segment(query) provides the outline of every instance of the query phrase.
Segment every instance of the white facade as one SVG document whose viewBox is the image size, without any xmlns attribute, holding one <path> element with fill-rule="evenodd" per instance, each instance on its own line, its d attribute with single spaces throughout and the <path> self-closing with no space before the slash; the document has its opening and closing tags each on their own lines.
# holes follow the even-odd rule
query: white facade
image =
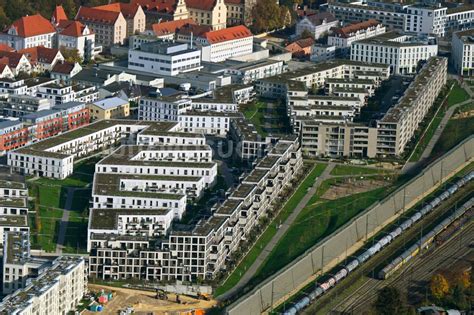
<svg viewBox="0 0 474 315">
<path fill-rule="evenodd" d="M 369 63 L 379 63 L 390 64 L 392 73 L 397 74 L 408 74 L 415 73 L 420 61 L 428 60 L 429 58 L 437 55 L 438 51 L 437 41 L 433 38 L 426 40 L 421 40 L 415 37 L 391 32 L 364 40 L 353 42 L 351 49 L 351 60 Z"/>
<path fill-rule="evenodd" d="M 128 59 L 128 69 L 137 70 L 151 73 L 172 76 L 182 73 L 199 70 L 201 67 L 201 51 L 197 49 L 190 49 L 186 43 L 182 44 L 171 42 L 153 42 L 141 44 L 139 49 L 135 49 L 129 50 Z"/>
<path fill-rule="evenodd" d="M 38 88 L 38 92 L 36 94 L 37 97 L 51 100 L 53 105 L 57 104 L 61 104 L 74 101 L 75 99 L 75 94 L 71 86 L 55 84 L 50 84 L 48 85 L 42 86 Z"/>
<path fill-rule="evenodd" d="M 452 40 L 451 50 L 452 52 L 451 56 L 454 67 L 457 74 L 465 76 L 469 76 L 473 74 L 474 66 L 474 30 L 469 30 L 453 33 Z"/>
<path fill-rule="evenodd" d="M 78 50 L 79 55 L 82 59 L 89 60 L 94 59 L 96 55 L 102 51 L 102 47 L 95 44 L 95 35 L 88 27 L 81 24 L 80 33 L 70 33 L 67 28 L 62 32 L 58 34 L 58 47 L 73 50 Z"/>
<path fill-rule="evenodd" d="M 314 44 L 312 48 L 310 59 L 313 62 L 320 62 L 330 60 L 335 58 L 336 56 L 336 46 L 316 44 Z"/>
<path fill-rule="evenodd" d="M 221 41 L 216 40 L 214 41 L 210 41 L 205 38 L 198 38 L 197 41 L 201 44 L 202 58 L 203 61 L 212 62 L 221 62 L 233 57 L 241 56 L 253 53 L 253 35 L 250 34 L 249 36 L 232 39 Z"/>
<path fill-rule="evenodd" d="M 365 39 L 379 35 L 385 33 L 387 29 L 383 25 L 379 23 L 374 20 L 369 20 L 371 21 L 362 22 L 355 24 L 350 25 L 345 27 L 336 29 L 332 34 L 328 36 L 328 46 L 334 46 L 339 49 L 347 50 L 350 49 L 352 42 Z"/>
<path fill-rule="evenodd" d="M 139 120 L 154 121 L 173 121 L 177 122 L 179 115 L 183 113 L 187 110 L 191 109 L 191 100 L 182 96 L 183 95 L 179 95 L 174 97 L 142 97 L 139 102 L 138 117 Z"/>
<path fill-rule="evenodd" d="M 230 126 L 230 120 L 241 115 L 236 114 L 220 112 L 198 111 L 189 111 L 179 116 L 179 121 L 181 125 L 185 132 L 200 133 L 209 135 L 226 136 L 229 130 Z"/>
</svg>

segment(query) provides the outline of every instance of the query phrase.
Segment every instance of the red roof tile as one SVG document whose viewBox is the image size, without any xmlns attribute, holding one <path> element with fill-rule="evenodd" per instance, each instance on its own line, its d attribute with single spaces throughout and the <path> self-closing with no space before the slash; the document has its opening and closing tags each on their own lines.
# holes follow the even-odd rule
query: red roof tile
<svg viewBox="0 0 474 315">
<path fill-rule="evenodd" d="M 84 32 L 84 30 L 86 27 L 85 25 L 78 21 L 72 21 L 65 29 L 59 33 L 62 35 L 76 37 L 78 37 L 83 36 Z"/>
<path fill-rule="evenodd" d="M 222 42 L 249 37 L 253 35 L 249 29 L 242 25 L 231 27 L 224 29 L 207 32 L 202 35 L 211 44 Z"/>
<path fill-rule="evenodd" d="M 81 6 L 76 16 L 76 20 L 96 22 L 106 24 L 114 24 L 120 14 L 120 12 L 107 11 Z"/>
<path fill-rule="evenodd" d="M 12 69 L 16 68 L 18 65 L 23 55 L 22 53 L 14 52 L 12 52 L 0 51 L 0 64 L 6 64 Z"/>
<path fill-rule="evenodd" d="M 113 12 L 121 12 L 125 18 L 133 18 L 135 15 L 138 9 L 139 5 L 135 3 L 122 3 L 116 2 L 118 3 L 113 3 L 111 4 L 94 7 L 94 9 L 96 9 Z"/>
<path fill-rule="evenodd" d="M 334 33 L 335 33 L 345 38 L 349 37 L 351 33 L 354 33 L 360 30 L 366 29 L 377 25 L 381 23 L 373 19 L 369 19 L 371 20 L 363 21 L 365 22 L 356 23 L 340 28 L 338 28 L 334 29 Z"/>
<path fill-rule="evenodd" d="M 204 33 L 212 31 L 212 27 L 207 25 L 198 25 L 188 24 L 178 29 L 178 34 L 188 36 L 192 35 L 190 34 L 192 33 L 194 37 L 201 37 Z"/>
<path fill-rule="evenodd" d="M 24 37 L 30 37 L 45 34 L 54 33 L 55 30 L 52 24 L 46 19 L 37 13 L 36 15 L 22 17 L 14 22 L 13 23 L 10 28 L 13 27 L 15 28 L 19 36 Z"/>
<path fill-rule="evenodd" d="M 0 43 L 0 51 L 4 51 L 13 52 L 16 50 L 6 44 L 4 44 Z"/>
<path fill-rule="evenodd" d="M 216 0 L 185 0 L 186 4 L 187 7 L 201 10 L 209 11 L 213 9 L 215 5 Z"/>
<path fill-rule="evenodd" d="M 315 40 L 313 38 L 309 37 L 308 38 L 300 39 L 294 42 L 294 44 L 298 45 L 299 47 L 304 48 L 312 46 L 315 42 Z"/>
<path fill-rule="evenodd" d="M 64 61 L 65 62 L 57 62 L 52 69 L 52 72 L 58 73 L 69 74 L 74 69 L 75 65 L 76 64 L 72 62 L 68 62 Z"/>
<path fill-rule="evenodd" d="M 8 64 L 5 63 L 1 63 L 1 59 L 0 61 L 0 74 L 3 73 L 4 69 L 9 66 L 8 65 Z"/>
<path fill-rule="evenodd" d="M 225 4 L 233 4 L 235 5 L 244 4 L 244 0 L 224 0 Z"/>
<path fill-rule="evenodd" d="M 60 23 L 59 22 L 64 20 L 68 20 L 68 18 L 65 12 L 63 7 L 60 4 L 58 7 L 57 5 L 54 11 L 52 16 L 52 20 L 56 23 Z"/>
<path fill-rule="evenodd" d="M 154 24 L 152 25 L 152 29 L 155 34 L 155 35 L 160 36 L 174 33 L 179 29 L 188 24 L 195 24 L 195 22 L 190 18 L 186 19 L 185 19 L 170 21 L 159 23 Z"/>
<path fill-rule="evenodd" d="M 131 3 L 140 5 L 144 11 L 154 11 L 169 14 L 174 14 L 176 7 L 177 4 L 177 0 L 131 0 Z"/>
<path fill-rule="evenodd" d="M 31 64 L 37 64 L 38 62 L 50 64 L 54 61 L 55 57 L 58 55 L 59 51 L 60 50 L 56 49 L 47 48 L 43 46 L 37 46 L 39 47 L 35 47 L 24 49 L 17 52 L 24 54 L 27 57 Z"/>
</svg>

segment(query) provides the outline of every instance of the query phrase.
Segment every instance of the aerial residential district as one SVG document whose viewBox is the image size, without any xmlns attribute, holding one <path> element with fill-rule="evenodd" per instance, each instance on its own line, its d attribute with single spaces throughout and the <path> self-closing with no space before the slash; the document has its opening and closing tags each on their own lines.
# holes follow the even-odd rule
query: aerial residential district
<svg viewBox="0 0 474 315">
<path fill-rule="evenodd" d="M 357 0 L 128 0 L 121 2 L 103 0 L 27 1 L 0 0 L 0 315 L 104 314 L 235 315 L 274 314 L 474 314 L 474 3 L 470 1 L 431 0 L 387 1 Z"/>
</svg>

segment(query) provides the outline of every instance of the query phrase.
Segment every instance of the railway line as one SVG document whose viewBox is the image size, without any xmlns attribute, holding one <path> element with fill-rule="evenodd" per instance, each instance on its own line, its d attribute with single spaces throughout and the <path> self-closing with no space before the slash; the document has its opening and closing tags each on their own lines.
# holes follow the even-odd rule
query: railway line
<svg viewBox="0 0 474 315">
<path fill-rule="evenodd" d="M 457 261 L 462 259 L 472 262 L 474 261 L 474 250 L 468 246 L 474 241 L 474 222 L 471 222 L 461 230 L 453 237 L 438 247 L 436 247 L 413 259 L 411 263 L 403 267 L 403 270 L 387 280 L 381 280 L 370 278 L 355 292 L 331 309 L 330 314 L 363 314 L 369 311 L 370 308 L 377 296 L 377 291 L 386 286 L 392 286 L 398 288 L 402 294 L 407 294 L 407 287 L 418 292 L 418 299 L 427 294 L 429 288 L 428 283 L 432 275 L 436 270 L 448 267 Z M 412 291 L 411 296 L 412 303 L 415 298 Z M 421 291 L 416 289 L 422 289 Z"/>
<path fill-rule="evenodd" d="M 332 310 L 340 309 L 339 305 L 334 308 L 333 303 L 341 298 L 340 296 L 344 296 L 344 301 L 349 305 L 355 304 L 357 300 L 364 299 L 364 295 L 374 294 L 371 288 L 386 285 L 385 282 L 375 279 L 375 268 L 389 262 L 388 258 L 402 248 L 407 248 L 405 243 L 417 238 L 423 232 L 423 228 L 429 226 L 434 220 L 447 214 L 456 202 L 460 202 L 473 196 L 472 189 L 474 185 L 470 183 L 458 191 L 450 198 L 449 198 L 422 218 L 411 228 L 394 240 L 372 258 L 367 261 L 348 275 L 346 279 L 343 279 L 341 285 L 336 285 L 332 290 L 316 299 L 315 303 L 311 305 L 300 313 L 312 314 L 316 313 L 325 314 Z M 357 286 L 357 290 L 354 293 L 347 289 L 355 286 Z M 347 262 L 352 261 L 348 257 Z M 347 292 L 351 292 L 350 294 L 346 296 Z M 284 313 L 288 308 L 283 309 Z M 336 277 L 336 273 L 332 276 Z M 342 307 L 343 310 L 347 308 Z M 371 275 L 371 277 L 366 276 Z"/>
</svg>

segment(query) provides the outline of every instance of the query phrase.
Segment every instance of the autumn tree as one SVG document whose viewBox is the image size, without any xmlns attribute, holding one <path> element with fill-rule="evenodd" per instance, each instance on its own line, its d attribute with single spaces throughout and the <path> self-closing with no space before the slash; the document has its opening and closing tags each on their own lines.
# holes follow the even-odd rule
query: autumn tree
<svg viewBox="0 0 474 315">
<path fill-rule="evenodd" d="M 471 272 L 467 270 L 458 270 L 460 271 L 456 272 L 454 279 L 455 280 L 455 284 L 460 286 L 464 289 L 466 289 L 470 287 L 471 283 Z"/>
<path fill-rule="evenodd" d="M 401 298 L 400 292 L 396 288 L 392 287 L 385 287 L 379 291 L 377 298 L 372 307 L 376 310 L 377 314 L 386 315 L 399 314 L 403 308 L 403 304 Z"/>
<path fill-rule="evenodd" d="M 438 299 L 442 299 L 449 291 L 449 284 L 445 277 L 438 273 L 431 278 L 430 287 L 431 293 L 434 298 Z"/>
<path fill-rule="evenodd" d="M 291 24 L 291 14 L 287 6 L 279 6 L 278 3 L 273 0 L 258 0 L 257 3 L 252 10 L 252 17 L 253 21 L 252 28 L 255 32 L 263 32 L 277 29 Z"/>
<path fill-rule="evenodd" d="M 61 53 L 66 61 L 69 62 L 78 62 L 78 63 L 82 62 L 82 59 L 77 49 L 69 49 L 63 46 L 60 49 Z"/>
</svg>

